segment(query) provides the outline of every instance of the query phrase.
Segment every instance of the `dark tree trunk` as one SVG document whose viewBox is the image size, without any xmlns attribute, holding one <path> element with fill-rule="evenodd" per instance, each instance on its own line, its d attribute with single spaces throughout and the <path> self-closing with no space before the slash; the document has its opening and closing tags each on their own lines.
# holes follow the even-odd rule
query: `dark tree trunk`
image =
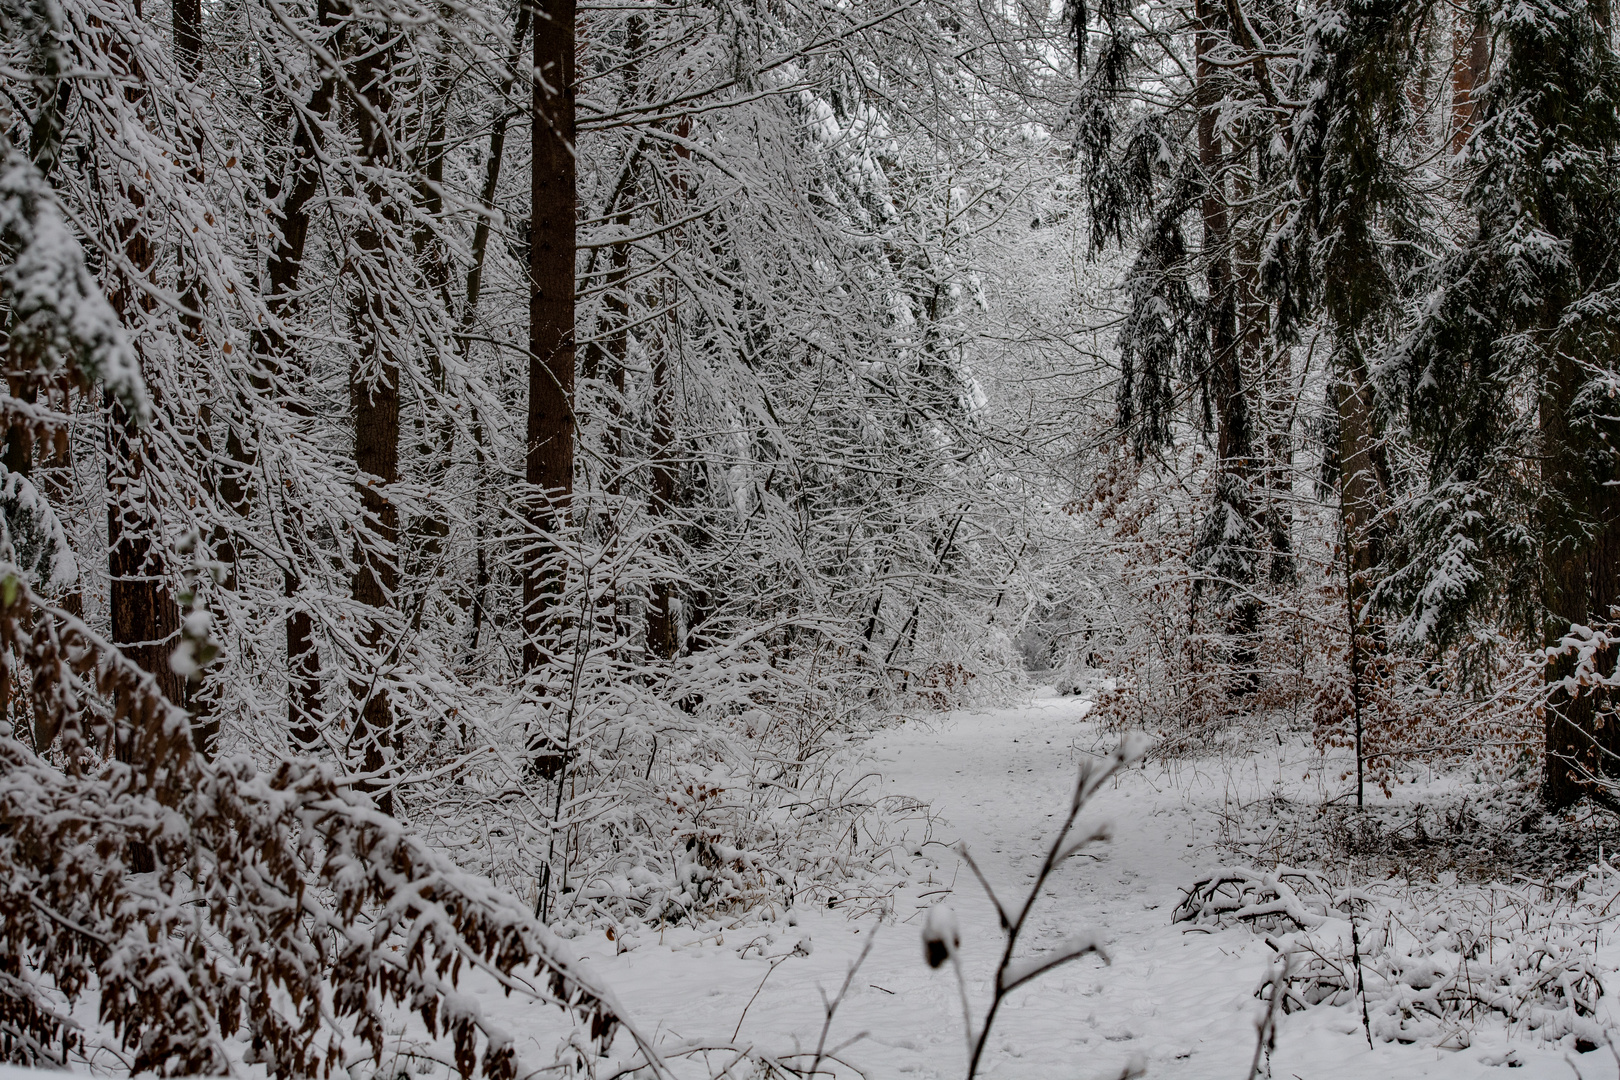
<svg viewBox="0 0 1620 1080">
<path fill-rule="evenodd" d="M 418 188 L 421 216 L 413 239 L 417 264 L 429 289 L 437 294 L 446 312 L 454 310 L 450 294 L 451 260 L 437 228 L 443 216 L 443 192 L 449 106 L 453 77 L 442 57 L 431 82 L 432 115 L 420 155 L 419 169 L 422 179 Z M 425 475 L 425 485 L 429 495 L 429 513 L 412 524 L 407 563 L 414 579 L 434 583 L 440 578 L 436 565 L 441 561 L 449 528 L 445 491 L 455 447 L 455 423 L 449 409 L 420 409 L 416 421 L 416 456 Z M 428 344 L 429 375 L 434 392 L 443 395 L 449 390 L 448 373 L 440 342 Z M 426 604 L 415 604 L 415 619 L 421 619 Z"/>
<path fill-rule="evenodd" d="M 1582 442 L 1571 429 L 1571 416 L 1584 375 L 1569 353 L 1558 349 L 1543 371 L 1539 429 L 1543 450 L 1543 545 L 1541 556 L 1544 587 L 1545 644 L 1556 645 L 1574 623 L 1590 626 L 1609 623 L 1620 600 L 1620 472 L 1610 465 L 1607 476 L 1597 474 Z M 1553 807 L 1564 807 L 1578 800 L 1596 778 L 1615 775 L 1620 761 L 1620 737 L 1612 712 L 1614 695 L 1600 688 L 1585 688 L 1572 697 L 1557 685 L 1574 670 L 1575 657 L 1565 655 L 1547 667 L 1548 699 L 1545 709 L 1545 765 L 1542 797 Z M 1613 672 L 1616 660 L 1611 648 L 1595 657 L 1598 672 Z M 1603 421 L 1607 445 L 1620 438 L 1616 423 Z M 1610 714 L 1600 728 L 1599 711 Z"/>
<path fill-rule="evenodd" d="M 462 315 L 463 332 L 470 331 L 478 306 L 491 226 L 489 212 L 493 210 L 503 162 L 506 131 L 512 114 L 504 109 L 495 119 L 490 136 L 485 167 L 485 174 L 480 203 L 485 212 L 480 215 L 474 228 L 471 249 L 472 261 L 465 278 L 465 298 Z M 514 29 L 512 49 L 507 63 L 514 76 L 502 83 L 501 100 L 505 101 L 516 81 L 516 73 L 523 58 L 523 46 L 531 25 L 532 9 L 526 2 L 519 8 Z"/>
<path fill-rule="evenodd" d="M 202 12 L 200 0 L 173 0 L 171 14 L 174 60 L 182 75 L 189 79 L 197 76 L 200 61 Z M 200 672 L 185 687 L 185 703 L 193 713 L 192 732 L 194 749 L 210 759 L 215 751 L 220 729 L 219 719 L 214 713 L 214 697 L 206 692 Z M 212 408 L 205 404 L 199 411 L 196 436 L 210 463 L 202 472 L 211 494 L 225 499 L 230 506 L 240 497 L 234 468 L 217 469 L 213 465 Z M 207 288 L 199 273 L 182 276 L 181 323 L 193 348 L 206 348 L 202 312 L 207 299 Z M 228 568 L 226 588 L 236 588 L 235 568 L 237 557 L 233 536 L 225 526 L 217 523 L 206 543 L 216 559 Z M 192 157 L 188 171 L 191 181 L 200 187 L 204 181 L 202 131 L 189 129 Z"/>
<path fill-rule="evenodd" d="M 147 462 L 137 421 L 110 392 L 104 395 L 107 450 L 107 494 L 109 605 L 112 640 L 122 653 L 153 677 L 160 691 L 171 703 L 183 704 L 184 683 L 168 663 L 179 638 L 179 609 L 167 586 L 161 528 L 147 483 Z M 152 245 L 136 220 L 128 220 L 119 227 L 125 256 L 136 273 L 147 273 L 155 260 Z M 134 323 L 150 303 L 121 281 L 110 298 L 126 326 Z M 155 869 L 153 853 L 145 843 L 135 843 L 130 848 L 131 868 L 138 873 Z M 119 731 L 113 750 L 118 761 L 134 765 L 131 732 Z M 132 189 L 125 194 L 138 212 L 145 200 L 140 191 Z"/>
<path fill-rule="evenodd" d="M 279 321 L 296 313 L 300 274 L 310 227 L 309 205 L 319 192 L 322 179 L 320 152 L 325 140 L 319 124 L 331 115 L 341 81 L 337 73 L 328 72 L 314 89 L 305 108 L 287 116 L 292 128 L 292 161 L 285 190 L 279 178 L 265 176 L 266 202 L 280 207 L 280 227 L 267 258 L 265 281 L 266 307 Z M 303 582 L 290 563 L 282 584 L 289 606 L 284 625 L 287 658 L 289 731 L 294 752 L 309 752 L 321 741 L 320 667 L 309 610 L 298 601 Z M 226 453 L 238 467 L 229 483 L 222 486 L 222 495 L 245 516 L 252 507 L 247 482 L 255 455 L 233 425 Z M 296 356 L 274 321 L 252 336 L 255 354 L 268 373 L 283 374 Z M 341 24 L 341 13 L 325 0 L 316 7 L 322 28 Z M 308 410 L 295 394 L 283 406 L 295 415 L 307 416 Z M 340 29 L 333 44 L 341 56 L 346 29 Z M 271 390 L 268 380 L 258 379 L 256 388 L 265 393 Z"/>
<path fill-rule="evenodd" d="M 4 445 L 3 462 L 8 472 L 24 476 L 30 475 L 33 469 L 35 434 L 34 428 L 25 424 L 14 423 L 7 426 Z M 16 399 L 32 403 L 38 400 L 38 385 L 34 378 L 18 373 L 8 373 L 9 394 Z"/>
<path fill-rule="evenodd" d="M 651 512 L 657 518 L 669 518 L 675 504 L 676 488 L 676 472 L 673 457 L 673 421 L 667 349 L 659 349 L 653 364 L 653 396 L 651 486 Z M 673 658 L 679 650 L 679 633 L 675 583 L 665 575 L 654 580 L 646 620 L 647 649 L 652 655 L 664 659 Z"/>
<path fill-rule="evenodd" d="M 1216 127 L 1220 105 L 1219 71 L 1209 58 L 1219 41 L 1214 29 L 1215 9 L 1209 0 L 1198 0 L 1197 68 L 1198 140 L 1200 163 L 1206 187 L 1200 204 L 1203 229 L 1203 255 L 1210 308 L 1210 379 L 1217 424 L 1217 453 L 1222 471 L 1246 472 L 1250 463 L 1250 423 L 1242 376 L 1237 327 L 1237 299 L 1232 266 L 1232 239 L 1225 191 L 1223 149 Z"/>
<path fill-rule="evenodd" d="M 191 77 L 197 73 L 202 43 L 201 31 L 202 15 L 201 0 L 172 0 L 171 17 L 175 59 L 182 74 Z"/>
<path fill-rule="evenodd" d="M 1389 489 L 1390 479 L 1383 449 L 1375 437 L 1371 406 L 1371 392 L 1358 359 L 1351 359 L 1333 387 L 1339 426 L 1337 454 L 1340 474 L 1339 489 L 1348 637 L 1347 647 L 1355 721 L 1355 745 L 1357 757 L 1357 806 L 1363 802 L 1363 706 L 1362 673 L 1384 648 L 1384 639 L 1367 620 L 1367 602 L 1373 569 L 1382 558 L 1381 515 Z"/>
<path fill-rule="evenodd" d="M 399 480 L 400 369 L 390 341 L 401 319 L 385 289 L 386 266 L 403 254 L 390 248 L 389 239 L 369 223 L 357 231 L 355 242 L 359 255 L 359 288 L 353 320 L 361 336 L 350 379 L 351 406 L 354 414 L 354 454 L 364 518 L 373 543 L 358 542 L 355 551 L 358 567 L 352 582 L 352 598 L 379 611 L 393 606 L 398 580 L 399 514 L 391 495 Z M 351 751 L 359 750 L 366 773 L 383 771 L 396 738 L 389 694 L 379 679 L 385 660 L 387 620 L 372 619 L 362 636 L 375 666 L 370 679 L 353 687 L 362 704 L 350 738 Z M 393 105 L 389 82 L 393 52 L 373 46 L 353 64 L 352 77 L 360 98 L 355 112 L 361 156 L 372 170 L 386 168 L 392 156 L 386 123 Z M 368 179 L 364 192 L 373 212 L 394 223 L 383 187 Z M 384 813 L 393 813 L 392 791 L 383 789 L 376 802 Z"/>
<path fill-rule="evenodd" d="M 476 319 L 491 227 L 488 211 L 493 211 L 503 163 L 506 132 L 512 113 L 505 108 L 495 119 L 488 147 L 480 206 L 487 212 L 480 215 L 474 230 L 471 249 L 472 260 L 465 277 L 465 295 L 461 319 L 461 348 L 464 354 Z M 482 422 L 475 408 L 471 433 L 477 466 L 474 523 L 475 572 L 471 601 L 471 622 L 467 658 L 469 665 L 475 662 L 486 612 L 488 591 L 491 583 L 484 521 L 486 462 Z M 501 100 L 505 101 L 516 82 L 532 17 L 532 8 L 525 2 L 519 5 L 508 64 L 512 76 L 502 83 Z"/>
<path fill-rule="evenodd" d="M 1339 445 L 1337 449 L 1341 479 L 1341 520 L 1349 548 L 1352 573 L 1363 580 L 1382 557 L 1377 520 L 1382 506 L 1387 480 L 1381 449 L 1376 445 L 1372 424 L 1370 391 L 1355 372 L 1349 372 L 1334 384 L 1339 424 Z"/>
<path fill-rule="evenodd" d="M 1230 693 L 1238 696 L 1254 690 L 1255 634 L 1258 624 L 1258 606 L 1245 590 L 1253 581 L 1253 551 L 1231 550 L 1231 530 L 1222 523 L 1235 516 L 1249 529 L 1253 519 L 1251 418 L 1238 332 L 1238 296 L 1233 270 L 1233 239 L 1226 196 L 1224 149 L 1216 128 L 1221 99 L 1220 70 L 1210 59 L 1219 42 L 1217 6 L 1209 0 L 1197 0 L 1196 77 L 1197 133 L 1200 163 L 1205 185 L 1201 210 L 1210 338 L 1209 387 L 1217 428 L 1217 453 L 1214 514 L 1219 518 L 1214 542 L 1228 548 L 1216 564 L 1218 592 L 1226 595 L 1227 632 L 1232 641 Z"/>
<path fill-rule="evenodd" d="M 538 540 L 541 533 L 554 533 L 565 527 L 573 490 L 574 448 L 576 192 L 574 59 L 576 10 L 574 0 L 545 0 L 533 21 L 534 71 L 532 145 L 529 385 L 525 479 L 530 487 L 529 525 L 535 535 L 524 564 L 524 670 L 532 670 L 541 662 L 540 639 L 548 608 L 561 590 L 563 571 L 551 546 Z"/>
<path fill-rule="evenodd" d="M 179 610 L 167 584 L 161 533 L 146 487 L 147 464 L 137 423 L 117 400 L 107 394 L 108 514 L 109 602 L 113 643 L 142 669 L 153 676 L 165 697 L 174 704 L 183 702 L 184 682 L 168 662 L 179 640 Z M 127 745 L 119 745 L 119 760 L 129 761 Z"/>
<path fill-rule="evenodd" d="M 179 633 L 179 609 L 168 587 L 162 527 L 150 487 L 145 449 L 136 418 L 128 413 L 112 394 L 105 393 L 109 599 L 111 638 L 120 651 L 153 677 L 161 693 L 172 703 L 183 707 L 184 683 L 169 664 Z M 146 197 L 139 187 L 125 187 L 123 194 L 134 213 L 118 223 L 118 237 L 130 274 L 149 276 L 157 260 L 154 245 L 140 223 Z M 126 327 L 135 327 L 152 312 L 153 299 L 121 273 L 108 299 Z M 155 869 L 153 853 L 145 843 L 131 844 L 129 865 L 137 873 Z M 118 761 L 134 765 L 131 732 L 121 730 L 115 738 L 114 754 Z M 143 95 L 140 70 L 127 56 L 137 80 L 124 91 L 128 101 L 138 102 Z"/>
</svg>

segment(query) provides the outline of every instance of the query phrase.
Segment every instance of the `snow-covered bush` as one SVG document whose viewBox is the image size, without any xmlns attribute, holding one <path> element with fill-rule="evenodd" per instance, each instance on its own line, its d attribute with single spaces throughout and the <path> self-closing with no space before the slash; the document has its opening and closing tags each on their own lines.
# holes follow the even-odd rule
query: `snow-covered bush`
<svg viewBox="0 0 1620 1080">
<path fill-rule="evenodd" d="M 1494 1020 L 1520 1035 L 1551 1042 L 1566 1039 L 1585 1050 L 1607 1041 L 1596 1014 L 1608 970 L 1595 959 L 1598 935 L 1611 895 L 1604 895 L 1594 874 L 1585 873 L 1542 884 L 1442 887 L 1336 886 L 1316 871 L 1281 867 L 1268 871 L 1234 868 L 1210 874 L 1188 887 L 1175 919 L 1205 925 L 1248 925 L 1279 952 L 1291 955 L 1284 1010 L 1330 1004 L 1364 1011 L 1370 1038 L 1450 1047 L 1469 1046 L 1478 1025 Z"/>
</svg>

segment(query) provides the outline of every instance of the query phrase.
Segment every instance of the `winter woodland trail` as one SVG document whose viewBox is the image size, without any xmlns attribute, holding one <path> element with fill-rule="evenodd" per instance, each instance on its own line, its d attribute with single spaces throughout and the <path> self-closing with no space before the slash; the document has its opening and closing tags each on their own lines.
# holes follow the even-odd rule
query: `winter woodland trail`
<svg viewBox="0 0 1620 1080">
<path fill-rule="evenodd" d="M 1113 742 L 1083 719 L 1089 703 L 1047 693 L 1021 707 L 911 721 L 869 743 L 870 767 L 882 773 L 885 790 L 924 799 L 932 809 L 929 873 L 915 867 L 912 881 L 896 895 L 892 921 L 819 910 L 700 936 L 693 931 L 641 934 L 617 945 L 602 939 L 575 942 L 638 1020 L 665 1040 L 737 1041 L 780 1053 L 815 1049 L 823 1023 L 823 996 L 836 995 L 852 961 L 871 948 L 835 1015 L 826 1044 L 871 1077 L 960 1077 L 966 1070 L 961 1008 L 954 977 L 923 964 L 919 934 L 925 908 L 943 900 L 957 911 L 974 1019 L 982 1016 L 1000 943 L 994 910 L 950 845 L 964 840 L 1006 904 L 1020 902 L 1073 787 L 1080 755 L 1110 750 Z M 1282 767 L 1248 759 L 1239 769 L 1212 762 L 1140 766 L 1105 789 L 1081 821 L 1112 820 L 1115 838 L 1095 858 L 1075 857 L 1048 882 L 1020 952 L 1044 952 L 1073 932 L 1095 928 L 1107 944 L 1111 966 L 1086 956 L 1015 992 L 1000 1014 L 980 1075 L 996 1078 L 1112 1078 L 1137 1059 L 1152 1077 L 1242 1080 L 1249 1075 L 1260 1007 L 1253 994 L 1268 970 L 1270 950 L 1248 931 L 1191 932 L 1170 922 L 1183 885 L 1222 860 L 1213 835 L 1221 805 L 1241 786 L 1271 788 Z M 1560 1051 L 1520 1045 L 1512 1074 L 1485 1062 L 1500 1048 L 1483 1039 L 1461 1052 L 1382 1043 L 1370 1049 L 1351 1010 L 1323 1007 L 1284 1018 L 1271 1073 L 1300 1080 L 1348 1080 L 1352 1078 L 1575 1077 Z M 1578 1060 L 1584 1080 L 1615 1076 L 1615 1065 L 1598 1052 Z M 551 1025 L 543 1020 L 525 1051 L 532 1057 L 551 1045 Z M 508 1017 L 523 1044 L 537 1017 Z M 793 953 L 802 940 L 810 955 Z"/>
</svg>

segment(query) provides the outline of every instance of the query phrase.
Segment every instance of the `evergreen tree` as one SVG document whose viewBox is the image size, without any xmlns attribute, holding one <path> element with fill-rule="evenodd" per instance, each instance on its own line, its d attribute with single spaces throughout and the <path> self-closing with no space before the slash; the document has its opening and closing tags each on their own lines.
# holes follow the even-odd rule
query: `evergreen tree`
<svg viewBox="0 0 1620 1080">
<path fill-rule="evenodd" d="M 1471 176 L 1464 200 L 1474 219 L 1472 234 L 1436 268 L 1433 291 L 1393 358 L 1390 376 L 1429 455 L 1427 491 L 1410 512 L 1413 530 L 1430 542 L 1394 578 L 1414 628 L 1443 639 L 1483 606 L 1502 606 L 1546 644 L 1555 647 L 1574 625 L 1607 624 L 1620 597 L 1620 438 L 1612 401 L 1620 376 L 1615 357 L 1620 296 L 1620 63 L 1609 41 L 1606 10 L 1589 4 L 1535 1 L 1489 8 L 1498 61 L 1474 114 L 1478 125 L 1466 148 Z M 1607 705 L 1600 693 L 1561 685 L 1574 660 L 1564 657 L 1548 668 L 1545 796 L 1554 806 L 1569 803 L 1614 767 L 1614 725 L 1598 722 Z"/>
</svg>

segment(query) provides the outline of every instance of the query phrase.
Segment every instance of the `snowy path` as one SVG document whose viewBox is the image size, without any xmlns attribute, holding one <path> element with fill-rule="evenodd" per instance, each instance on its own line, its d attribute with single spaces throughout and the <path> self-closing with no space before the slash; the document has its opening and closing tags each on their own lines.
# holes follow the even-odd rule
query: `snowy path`
<svg viewBox="0 0 1620 1080">
<path fill-rule="evenodd" d="M 1244 1080 L 1255 1049 L 1256 988 L 1265 975 L 1269 950 L 1245 930 L 1192 934 L 1169 922 L 1181 887 L 1220 858 L 1208 840 L 1222 796 L 1234 782 L 1223 770 L 1151 766 L 1133 771 L 1102 794 L 1084 820 L 1111 819 L 1116 837 L 1097 860 L 1074 858 L 1048 883 L 1024 946 L 1037 953 L 1075 930 L 1097 928 L 1109 944 L 1112 966 L 1085 957 L 1016 992 L 1000 1016 L 980 1074 L 1001 1079 L 1116 1077 L 1134 1056 L 1146 1064 L 1148 1077 Z M 780 920 L 694 940 L 643 935 L 621 956 L 607 940 L 576 942 L 642 1025 L 669 1039 L 737 1040 L 777 1052 L 815 1048 L 822 1024 L 822 993 L 833 996 L 862 948 L 871 949 L 831 1027 L 829 1048 L 866 1033 L 843 1053 L 871 1077 L 960 1077 L 964 1071 L 962 1016 L 954 978 L 921 962 L 921 910 L 943 899 L 959 913 L 970 998 L 981 1016 L 1000 940 L 993 909 L 952 850 L 931 844 L 938 869 L 900 894 L 891 924 L 826 911 L 798 913 L 795 928 Z M 913 721 L 876 739 L 868 749 L 889 790 L 926 800 L 936 813 L 934 841 L 965 841 L 1006 902 L 1021 900 L 1055 820 L 1071 794 L 1080 753 L 1109 749 L 1084 718 L 1085 702 L 1046 696 L 1016 708 Z M 1348 1010 L 1319 1009 L 1285 1018 L 1272 1074 L 1306 1080 L 1365 1078 L 1575 1077 L 1559 1052 L 1520 1047 L 1524 1068 L 1509 1073 L 1483 1063 L 1489 1045 L 1456 1052 L 1384 1043 L 1370 1050 Z M 532 1064 L 544 1063 L 555 1028 L 546 1018 L 509 1015 Z M 779 957 L 808 934 L 812 955 L 789 957 L 773 972 L 758 950 Z M 1593 1053 L 1578 1061 L 1585 1080 L 1616 1075 Z"/>
</svg>

